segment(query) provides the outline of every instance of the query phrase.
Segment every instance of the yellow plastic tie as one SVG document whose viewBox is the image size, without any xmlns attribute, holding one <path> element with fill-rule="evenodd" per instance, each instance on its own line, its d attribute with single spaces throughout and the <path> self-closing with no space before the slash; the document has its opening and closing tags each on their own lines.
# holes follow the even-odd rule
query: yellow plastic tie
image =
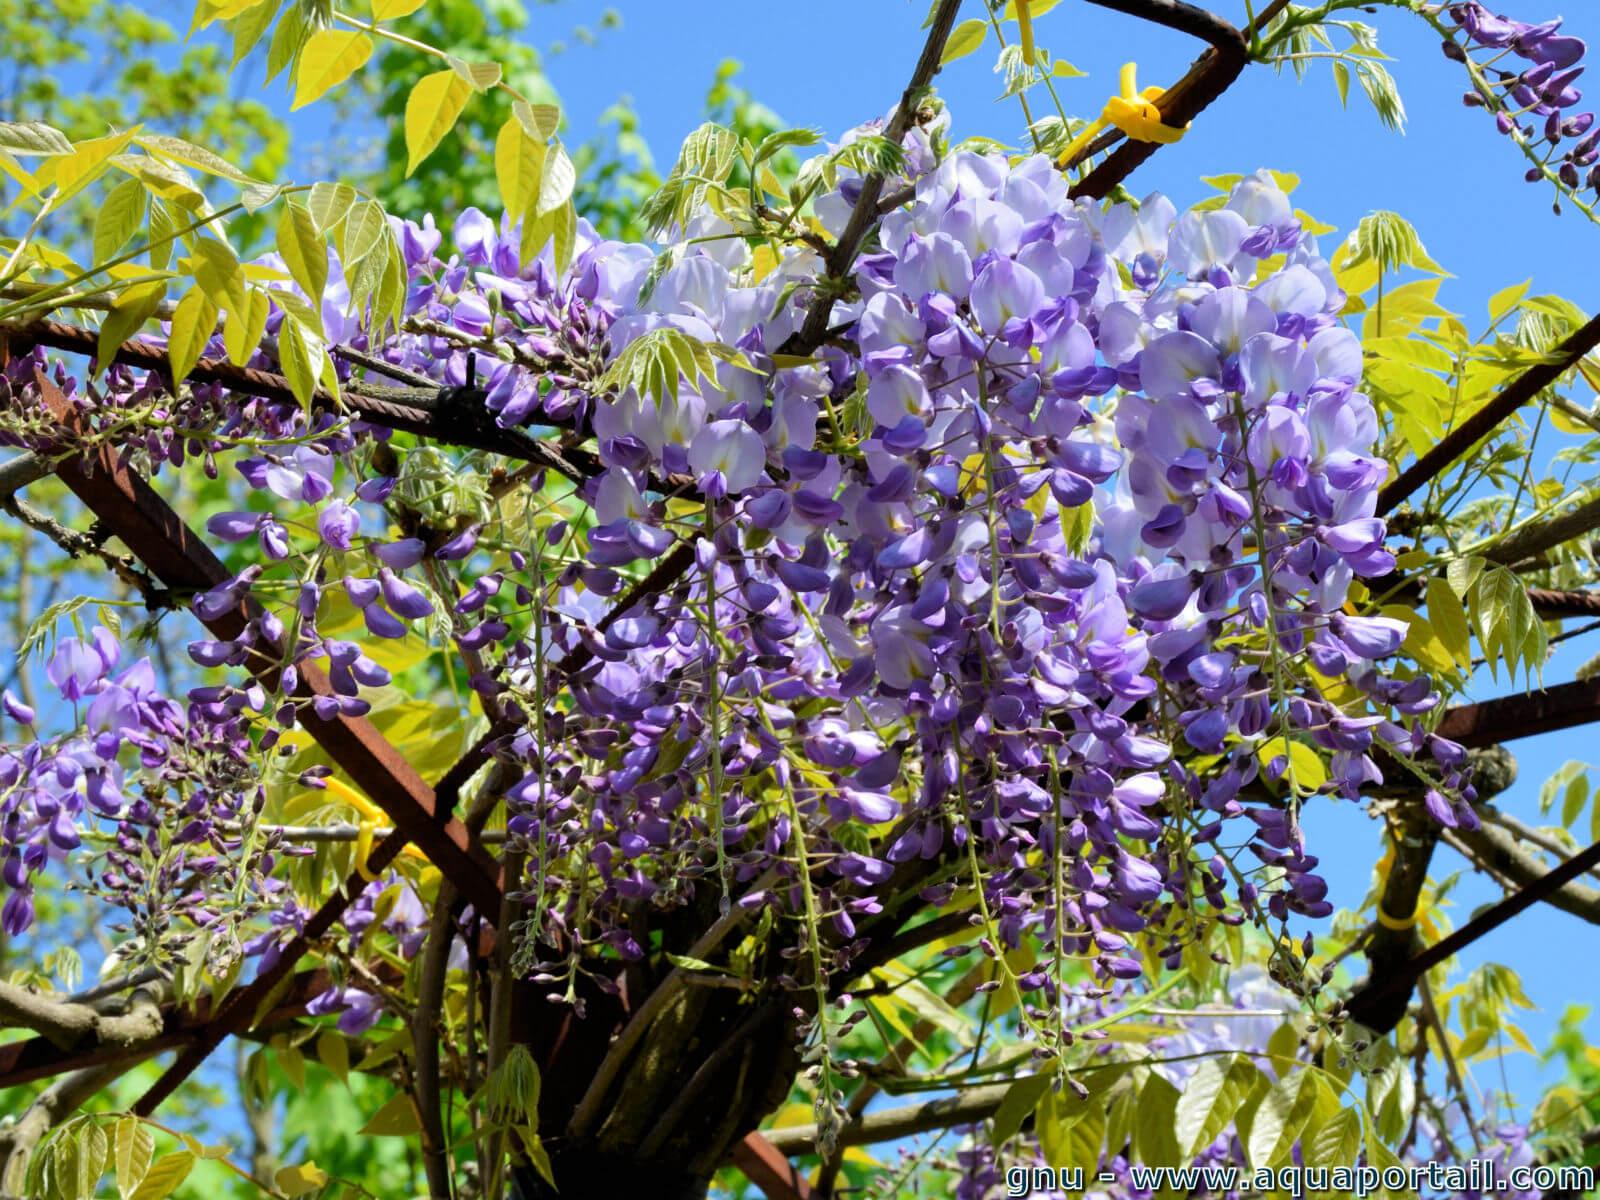
<svg viewBox="0 0 1600 1200">
<path fill-rule="evenodd" d="M 1386 912 L 1380 900 L 1375 909 L 1376 919 L 1381 926 L 1394 931 L 1405 931 L 1415 927 L 1419 916 L 1415 911 L 1409 916 L 1403 919 L 1395 918 Z"/>
<path fill-rule="evenodd" d="M 342 801 L 356 812 L 361 818 L 356 857 L 358 871 L 370 881 L 377 876 L 367 874 L 365 865 L 375 829 L 378 825 L 387 823 L 387 816 L 382 809 L 352 787 L 333 775 L 323 779 L 325 793 Z M 426 856 L 417 846 L 408 843 L 399 853 L 424 863 L 428 861 Z"/>
<path fill-rule="evenodd" d="M 1150 143 L 1169 144 L 1179 141 L 1188 129 L 1187 125 L 1181 128 L 1166 125 L 1154 101 L 1164 94 L 1165 89 L 1157 86 L 1148 87 L 1141 92 L 1137 87 L 1136 64 L 1131 62 L 1123 66 L 1120 78 L 1121 92 L 1108 99 L 1100 117 L 1086 126 L 1062 153 L 1058 161 L 1063 166 L 1070 162 L 1107 126 L 1115 126 L 1132 140 Z"/>
<path fill-rule="evenodd" d="M 372 848 L 375 833 L 376 821 L 364 820 L 359 824 L 357 840 L 355 844 L 354 867 L 358 874 L 369 883 L 379 879 L 379 875 L 368 868 L 368 861 Z"/>
<path fill-rule="evenodd" d="M 1028 68 L 1034 67 L 1037 59 L 1032 26 L 1031 0 L 1015 0 L 1015 11 L 1020 33 L 1020 43 L 1024 65 Z"/>
</svg>

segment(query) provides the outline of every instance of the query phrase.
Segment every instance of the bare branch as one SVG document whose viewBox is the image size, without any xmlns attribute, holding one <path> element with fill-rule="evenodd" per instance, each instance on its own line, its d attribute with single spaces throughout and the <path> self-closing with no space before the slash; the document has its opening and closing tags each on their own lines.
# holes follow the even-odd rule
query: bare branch
<svg viewBox="0 0 1600 1200">
<path fill-rule="evenodd" d="M 884 131 L 884 138 L 898 145 L 912 125 L 921 96 L 939 70 L 945 46 L 953 29 L 961 0 L 941 0 L 932 17 L 924 46 L 897 108 Z M 854 208 L 825 263 L 827 280 L 843 280 L 870 229 L 879 218 L 878 207 L 886 177 L 876 173 L 866 177 Z M 804 354 L 816 349 L 825 340 L 834 301 L 823 280 L 822 288 L 808 311 L 802 328 L 785 351 Z"/>
<path fill-rule="evenodd" d="M 92 1006 L 55 998 L 0 981 L 0 1026 L 26 1028 L 43 1035 L 61 1049 L 78 1049 L 87 1046 L 133 1046 L 158 1036 L 162 1032 L 163 1022 L 155 998 L 149 990 L 140 988 L 131 997 L 126 1011 L 119 1014 L 105 1013 Z"/>
<path fill-rule="evenodd" d="M 1522 406 L 1533 400 L 1600 343 L 1600 315 L 1567 337 L 1552 353 L 1550 360 L 1531 367 L 1510 384 L 1497 396 L 1453 429 L 1414 463 L 1380 491 L 1377 511 L 1379 515 L 1388 513 L 1440 474 L 1481 440 L 1493 432 Z"/>
<path fill-rule="evenodd" d="M 1208 41 L 1212 45 L 1171 88 L 1167 89 L 1154 103 L 1165 124 L 1178 127 L 1188 124 L 1230 87 L 1249 62 L 1249 44 L 1243 32 L 1209 11 L 1175 0 L 1089 0 L 1095 4 L 1173 28 Z M 1123 143 L 1070 190 L 1072 197 L 1104 198 L 1158 150 L 1161 143 L 1129 141 Z"/>
<path fill-rule="evenodd" d="M 1002 1083 L 979 1086 L 952 1096 L 942 1097 L 913 1105 L 864 1114 L 841 1128 L 837 1137 L 839 1146 L 864 1145 L 891 1141 L 929 1131 L 986 1120 L 997 1111 L 1014 1084 L 1015 1080 Z M 818 1130 L 814 1124 L 767 1130 L 765 1136 L 780 1153 L 787 1155 L 815 1153 Z"/>
</svg>

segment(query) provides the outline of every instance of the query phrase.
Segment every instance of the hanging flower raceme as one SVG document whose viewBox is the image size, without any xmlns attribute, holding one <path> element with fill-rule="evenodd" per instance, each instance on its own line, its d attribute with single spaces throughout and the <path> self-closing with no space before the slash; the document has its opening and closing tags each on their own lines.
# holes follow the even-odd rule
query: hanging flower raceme
<svg viewBox="0 0 1600 1200">
<path fill-rule="evenodd" d="M 570 268 L 519 260 L 520 229 L 470 209 L 455 223 L 452 248 L 430 221 L 397 229 L 410 274 L 405 328 L 380 339 L 327 317 L 354 350 L 480 399 L 498 425 L 593 448 L 582 483 L 533 475 L 524 503 L 432 447 L 399 448 L 374 426 L 205 392 L 224 434 L 199 447 L 157 438 L 139 451 L 144 466 L 244 446 L 235 466 L 260 502 L 209 518 L 211 535 L 249 549 L 250 565 L 193 601 L 202 619 L 242 611 L 242 633 L 189 646 L 195 663 L 233 674 L 192 694 L 189 720 L 251 732 L 254 752 L 271 751 L 306 713 L 361 715 L 393 689 L 376 647 L 425 635 L 455 643 L 483 708 L 510 720 L 494 754 L 512 774 L 508 829 L 529 861 L 522 965 L 559 998 L 574 997 L 578 972 L 611 986 L 603 959 L 641 957 L 635 914 L 700 898 L 798 919 L 828 972 L 845 967 L 888 927 L 895 895 L 972 907 L 991 956 L 1032 944 L 1090 964 L 1103 980 L 1138 978 L 1153 958 L 1175 965 L 1206 923 L 1323 916 L 1331 909 L 1297 816 L 1319 794 L 1358 798 L 1400 756 L 1459 812 L 1471 812 L 1462 751 L 1419 725 L 1436 697 L 1399 659 L 1404 623 L 1349 608 L 1356 583 L 1393 568 L 1376 508 L 1378 427 L 1334 276 L 1270 174 L 1245 177 L 1220 206 L 1180 214 L 1160 195 L 1108 209 L 1073 199 L 1052 161 L 944 148 L 940 129 L 919 127 L 887 194 L 906 194 L 859 259 L 820 349 L 793 354 L 824 265 L 805 243 L 759 259 L 721 216 L 695 214 L 665 250 L 601 239 L 580 223 Z M 38 784 L 7 831 L 12 893 L 60 847 L 61 785 Z M 117 368 L 100 391 L 71 393 L 91 429 L 163 406 L 159 382 Z M 1045 962 L 1016 973 L 1029 1030 L 1060 1039 L 1063 983 Z M 51 666 L 64 697 L 100 703 L 111 665 L 91 641 Z M 861 180 L 843 168 L 815 208 L 823 229 L 843 228 Z M 283 901 L 253 948 L 267 952 L 304 917 Z M 377 1011 L 367 992 L 326 998 L 357 1025 Z M 297 685 L 310 662 L 326 669 L 332 693 L 310 698 Z M 28 413 L 31 375 L 11 365 L 12 408 Z M 276 695 L 242 674 L 264 660 L 279 665 Z M 660 588 L 637 590 L 644 571 L 680 567 Z M 785 982 L 806 987 L 807 971 L 785 961 Z M 18 750 L 16 777 L 44 777 Z"/>
</svg>

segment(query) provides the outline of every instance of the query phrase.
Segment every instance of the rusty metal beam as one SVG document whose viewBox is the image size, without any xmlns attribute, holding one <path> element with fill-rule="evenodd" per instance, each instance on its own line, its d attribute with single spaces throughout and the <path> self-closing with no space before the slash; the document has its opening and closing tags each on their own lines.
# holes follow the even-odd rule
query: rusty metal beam
<svg viewBox="0 0 1600 1200">
<path fill-rule="evenodd" d="M 307 704 L 301 707 L 300 722 L 337 764 L 446 875 L 483 916 L 492 920 L 499 912 L 501 891 L 495 861 L 449 810 L 438 805 L 432 789 L 368 719 L 340 714 L 324 720 Z M 231 577 L 207 545 L 138 474 L 119 464 L 112 448 L 102 445 L 83 460 L 67 459 L 58 465 L 57 475 L 165 586 L 180 594 L 208 590 Z M 335 696 L 326 675 L 311 663 L 300 665 L 295 696 L 303 700 Z M 204 623 L 215 637 L 232 640 L 241 634 L 252 611 L 243 605 Z M 71 405 L 59 389 L 41 373 L 37 377 L 53 415 L 70 427 L 75 421 Z M 251 672 L 269 688 L 277 687 L 279 655 L 269 652 L 252 659 Z"/>
<path fill-rule="evenodd" d="M 1481 748 L 1521 738 L 1568 728 L 1600 720 L 1600 678 L 1558 685 L 1553 687 L 1452 708 L 1446 712 L 1437 729 L 1439 735 L 1471 748 Z"/>
</svg>

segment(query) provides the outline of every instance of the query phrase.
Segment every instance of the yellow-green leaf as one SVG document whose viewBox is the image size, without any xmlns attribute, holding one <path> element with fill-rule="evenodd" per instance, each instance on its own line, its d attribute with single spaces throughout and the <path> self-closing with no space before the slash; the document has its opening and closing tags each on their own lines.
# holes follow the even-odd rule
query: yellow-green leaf
<svg viewBox="0 0 1600 1200">
<path fill-rule="evenodd" d="M 1248 1154 L 1251 1165 L 1257 1169 L 1276 1166 L 1285 1160 L 1317 1107 L 1319 1096 L 1314 1072 L 1310 1070 L 1297 1070 L 1280 1079 L 1267 1093 L 1253 1116 L 1248 1142 Z"/>
<path fill-rule="evenodd" d="M 545 142 L 529 135 L 522 123 L 513 117 L 505 122 L 496 138 L 495 169 L 503 206 L 513 221 L 527 216 L 538 193 L 543 173 L 546 151 Z"/>
<path fill-rule="evenodd" d="M 374 19 L 381 21 L 395 19 L 409 15 L 422 8 L 426 0 L 372 0 L 372 8 Z"/>
<path fill-rule="evenodd" d="M 46 156 L 69 155 L 73 152 L 73 145 L 65 135 L 50 125 L 39 122 L 0 122 L 0 148 L 14 154 Z"/>
<path fill-rule="evenodd" d="M 280 328 L 278 342 L 280 362 L 285 375 L 296 398 L 304 409 L 310 410 L 325 353 L 320 339 L 307 331 L 294 319 L 286 319 Z"/>
<path fill-rule="evenodd" d="M 1425 596 L 1428 613 L 1434 632 L 1454 660 L 1465 670 L 1470 670 L 1472 660 L 1468 619 L 1465 608 L 1448 581 L 1439 576 L 1428 580 Z"/>
<path fill-rule="evenodd" d="M 360 1130 L 361 1136 L 408 1136 L 417 1132 L 419 1126 L 414 1105 L 409 1094 L 401 1093 L 393 1097 L 378 1110 Z"/>
<path fill-rule="evenodd" d="M 113 158 L 122 153 L 137 133 L 135 129 L 121 133 L 77 143 L 70 155 L 51 158 L 39 171 L 39 177 L 54 183 L 56 189 L 55 202 L 58 204 L 88 185 L 109 167 Z"/>
<path fill-rule="evenodd" d="M 296 110 L 314 101 L 345 80 L 366 63 L 373 50 L 373 43 L 368 36 L 357 31 L 338 29 L 322 29 L 311 35 L 301 51 L 292 110 Z"/>
<path fill-rule="evenodd" d="M 132 1116 L 119 1118 L 115 1128 L 114 1145 L 114 1166 L 119 1195 L 126 1200 L 140 1184 L 149 1170 L 154 1154 L 154 1137 L 142 1121 Z"/>
<path fill-rule="evenodd" d="M 576 228 L 576 216 L 572 204 L 568 203 L 556 211 L 535 216 L 529 215 L 524 219 L 520 261 L 531 264 L 547 243 L 553 242 L 554 269 L 557 275 L 564 273 L 571 260 Z"/>
<path fill-rule="evenodd" d="M 236 365 L 244 366 L 261 342 L 269 314 L 269 302 L 264 290 L 250 286 L 245 292 L 245 301 L 237 310 L 226 313 L 224 323 L 224 344 L 230 360 Z"/>
<path fill-rule="evenodd" d="M 950 35 L 941 59 L 941 66 L 957 60 L 974 52 L 981 47 L 986 38 L 988 30 L 987 22 L 980 18 L 971 18 L 960 23 Z"/>
<path fill-rule="evenodd" d="M 1262 744 L 1257 751 L 1258 759 L 1264 770 L 1273 760 L 1287 756 L 1289 763 L 1282 776 L 1285 781 L 1290 781 L 1298 792 L 1315 791 L 1327 782 L 1326 768 L 1314 749 L 1305 743 L 1287 739 L 1280 735 Z"/>
<path fill-rule="evenodd" d="M 314 217 L 309 210 L 294 200 L 290 200 L 282 207 L 276 229 L 276 246 L 290 274 L 314 307 L 320 305 L 328 274 L 327 249 Z"/>
<path fill-rule="evenodd" d="M 128 178 L 112 189 L 96 215 L 93 233 L 93 260 L 95 264 L 107 263 L 117 255 L 144 223 L 147 197 L 144 185 L 138 178 Z"/>
<path fill-rule="evenodd" d="M 310 1194 L 319 1190 L 328 1182 L 328 1175 L 313 1163 L 280 1168 L 274 1175 L 274 1188 L 287 1197 L 297 1197 Z"/>
<path fill-rule="evenodd" d="M 200 357 L 215 328 L 219 312 L 218 305 L 201 289 L 197 287 L 190 290 L 179 303 L 171 321 L 168 342 L 168 352 L 175 382 L 187 377 Z"/>
<path fill-rule="evenodd" d="M 139 145 L 163 158 L 193 167 L 211 175 L 241 184 L 249 184 L 259 182 L 212 151 L 181 138 L 169 135 L 152 134 L 140 136 L 137 140 Z"/>
<path fill-rule="evenodd" d="M 185 1149 L 169 1155 L 154 1163 L 128 1200 L 166 1200 L 189 1175 L 196 1161 L 196 1155 Z"/>
<path fill-rule="evenodd" d="M 1188 1162 L 1232 1123 L 1235 1115 L 1250 1095 L 1262 1075 L 1252 1062 L 1241 1055 L 1232 1055 L 1225 1059 L 1209 1058 L 1201 1061 L 1176 1103 L 1175 1133 L 1184 1161 Z"/>
<path fill-rule="evenodd" d="M 571 199 L 575 183 L 575 172 L 572 162 L 558 139 L 549 148 L 545 157 L 543 173 L 540 183 L 536 212 L 541 215 L 555 212 Z"/>
<path fill-rule="evenodd" d="M 454 71 L 476 92 L 485 92 L 492 88 L 502 79 L 502 69 L 498 63 L 469 61 L 450 56 L 447 60 Z"/>
<path fill-rule="evenodd" d="M 474 88 L 455 70 L 447 69 L 426 75 L 413 87 L 406 103 L 404 129 L 408 155 L 407 175 L 411 174 L 454 126 Z"/>
<path fill-rule="evenodd" d="M 532 104 L 519 100 L 513 103 L 513 113 L 532 137 L 541 142 L 545 141 L 555 133 L 560 121 L 560 108 L 550 104 Z"/>
<path fill-rule="evenodd" d="M 156 313 L 165 297 L 166 285 L 164 279 L 132 286 L 121 293 L 113 302 L 101 325 L 97 346 L 97 360 L 102 370 L 110 367 L 118 348 L 136 333 Z"/>
</svg>

